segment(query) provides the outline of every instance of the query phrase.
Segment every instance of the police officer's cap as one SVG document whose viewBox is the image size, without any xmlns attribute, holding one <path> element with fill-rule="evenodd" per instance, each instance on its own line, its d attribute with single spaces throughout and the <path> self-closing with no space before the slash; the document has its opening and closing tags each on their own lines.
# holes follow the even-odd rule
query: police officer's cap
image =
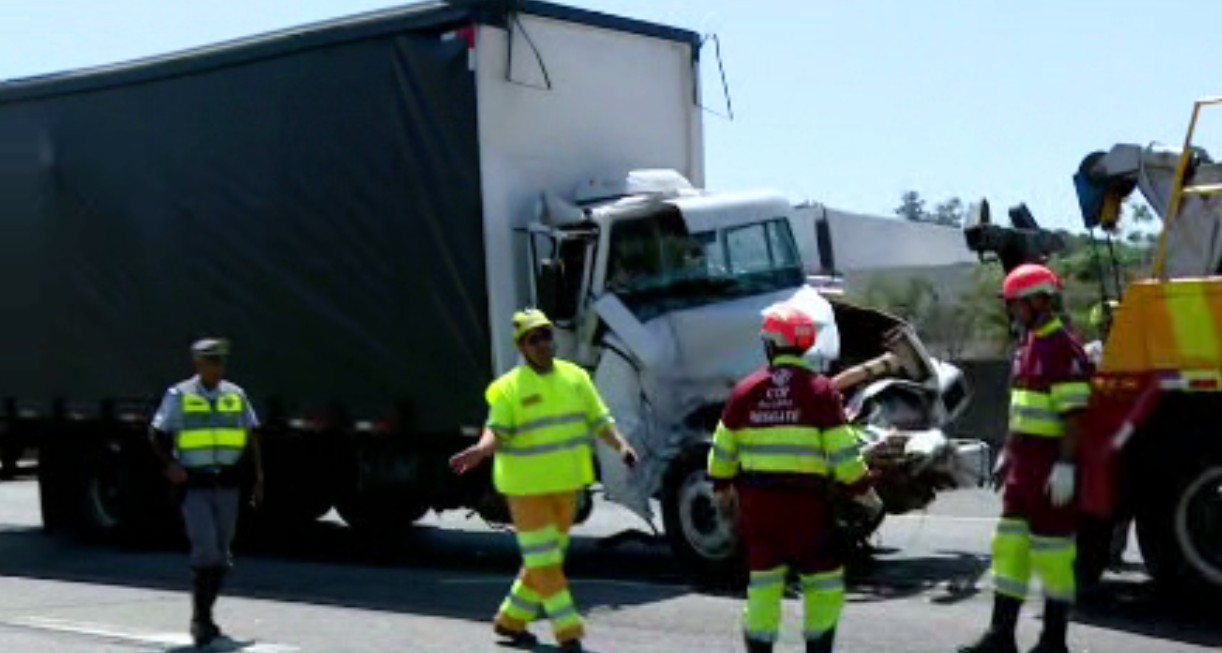
<svg viewBox="0 0 1222 653">
<path fill-rule="evenodd" d="M 191 346 L 191 351 L 194 358 L 219 361 L 225 359 L 229 354 L 229 344 L 228 340 L 220 338 L 206 338 L 195 341 Z"/>
</svg>

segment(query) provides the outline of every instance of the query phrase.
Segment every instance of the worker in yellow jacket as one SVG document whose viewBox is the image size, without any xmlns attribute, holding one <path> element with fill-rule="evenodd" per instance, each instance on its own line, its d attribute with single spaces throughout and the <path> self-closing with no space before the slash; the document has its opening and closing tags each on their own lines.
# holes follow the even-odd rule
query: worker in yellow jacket
<svg viewBox="0 0 1222 653">
<path fill-rule="evenodd" d="M 485 393 L 491 412 L 479 442 L 451 458 L 451 466 L 460 475 L 477 467 L 489 457 L 494 457 L 494 482 L 498 491 L 507 496 L 524 565 L 495 619 L 494 631 L 515 646 L 532 646 L 537 640 L 527 627 L 542 609 L 551 621 L 562 653 L 580 653 L 584 625 L 571 596 L 563 568 L 579 492 L 594 481 L 593 445 L 595 435 L 617 451 L 630 469 L 637 463 L 637 454 L 618 432 L 609 411 L 584 369 L 556 357 L 552 323 L 540 310 L 530 309 L 516 313 L 513 321 L 515 341 L 525 362 L 493 382 Z"/>
</svg>

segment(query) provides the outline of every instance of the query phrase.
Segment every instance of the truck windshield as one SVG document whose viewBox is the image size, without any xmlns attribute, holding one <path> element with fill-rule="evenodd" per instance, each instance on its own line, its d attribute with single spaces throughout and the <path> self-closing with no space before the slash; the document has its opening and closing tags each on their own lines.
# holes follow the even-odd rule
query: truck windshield
<svg viewBox="0 0 1222 653">
<path fill-rule="evenodd" d="M 676 210 L 643 218 L 616 222 L 612 228 L 606 289 L 617 294 L 642 322 L 661 313 L 796 287 L 803 283 L 802 267 L 787 219 L 778 218 L 706 232 L 688 233 L 680 213 Z"/>
</svg>

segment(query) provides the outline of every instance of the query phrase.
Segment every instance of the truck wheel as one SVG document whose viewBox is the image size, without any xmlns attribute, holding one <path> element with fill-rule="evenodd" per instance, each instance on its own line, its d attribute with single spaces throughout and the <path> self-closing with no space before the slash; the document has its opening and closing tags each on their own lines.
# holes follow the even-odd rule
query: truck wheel
<svg viewBox="0 0 1222 653">
<path fill-rule="evenodd" d="M 1222 463 L 1212 463 L 1191 468 L 1156 499 L 1147 502 L 1137 519 L 1137 532 L 1142 555 L 1149 572 L 1160 583 L 1175 587 L 1209 584 L 1222 588 Z"/>
<path fill-rule="evenodd" d="M 382 488 L 356 494 L 342 499 L 336 505 L 336 509 L 343 521 L 359 533 L 376 536 L 402 534 L 429 511 L 429 506 L 424 502 L 402 496 L 398 488 Z"/>
<path fill-rule="evenodd" d="M 583 489 L 578 493 L 574 520 L 574 524 L 581 524 L 587 521 L 591 515 L 594 507 L 593 495 L 589 489 Z"/>
<path fill-rule="evenodd" d="M 64 468 L 69 462 L 70 452 L 56 436 L 43 431 L 38 439 L 39 445 L 39 464 L 38 475 L 39 497 L 42 525 L 45 531 L 52 534 L 71 528 L 71 515 L 66 506 L 72 492 L 66 485 L 72 477 Z"/>
<path fill-rule="evenodd" d="M 1189 566 L 1205 581 L 1222 589 L 1222 462 L 1202 467 L 1180 493 L 1176 505 L 1174 519 L 1175 536 Z"/>
<path fill-rule="evenodd" d="M 723 519 L 716 504 L 712 484 L 706 473 L 708 443 L 686 449 L 671 465 L 663 485 L 662 505 L 664 530 L 673 552 L 685 563 L 703 575 L 722 577 L 734 575 L 742 566 L 742 553 L 739 539 L 732 524 Z"/>
</svg>

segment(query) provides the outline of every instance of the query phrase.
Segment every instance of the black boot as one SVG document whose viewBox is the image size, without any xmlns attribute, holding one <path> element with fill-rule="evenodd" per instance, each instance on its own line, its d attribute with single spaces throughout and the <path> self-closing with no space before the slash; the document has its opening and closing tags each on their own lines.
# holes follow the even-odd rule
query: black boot
<svg viewBox="0 0 1222 653">
<path fill-rule="evenodd" d="M 1062 601 L 1046 600 L 1045 606 L 1043 630 L 1039 641 L 1035 647 L 1031 649 L 1031 653 L 1068 653 L 1067 640 L 1067 632 L 1070 604 Z"/>
<path fill-rule="evenodd" d="M 806 647 L 806 653 L 832 653 L 834 644 L 836 630 L 832 629 L 821 634 L 818 638 L 811 640 L 807 640 Z"/>
<path fill-rule="evenodd" d="M 207 618 L 206 623 L 210 639 L 215 639 L 222 636 L 222 631 L 216 623 L 213 617 L 214 607 L 228 569 L 224 567 L 217 567 L 209 570 L 209 577 L 206 596 L 207 602 L 207 608 L 205 614 Z"/>
<path fill-rule="evenodd" d="M 1008 596 L 997 594 L 995 598 L 991 624 L 989 630 L 980 638 L 976 642 L 958 649 L 958 653 L 1017 653 L 1015 634 L 1018 618 L 1022 604 L 1021 600 Z"/>
<path fill-rule="evenodd" d="M 210 596 L 211 580 L 210 575 L 211 569 L 198 568 L 193 570 L 192 605 L 192 617 L 190 627 L 190 633 L 195 647 L 202 647 L 207 645 L 217 637 L 212 631 L 215 627 L 212 623 L 211 614 L 212 600 Z"/>
<path fill-rule="evenodd" d="M 745 644 L 747 653 L 772 653 L 773 649 L 773 642 L 764 642 L 752 639 L 748 637 L 744 637 Z"/>
</svg>

